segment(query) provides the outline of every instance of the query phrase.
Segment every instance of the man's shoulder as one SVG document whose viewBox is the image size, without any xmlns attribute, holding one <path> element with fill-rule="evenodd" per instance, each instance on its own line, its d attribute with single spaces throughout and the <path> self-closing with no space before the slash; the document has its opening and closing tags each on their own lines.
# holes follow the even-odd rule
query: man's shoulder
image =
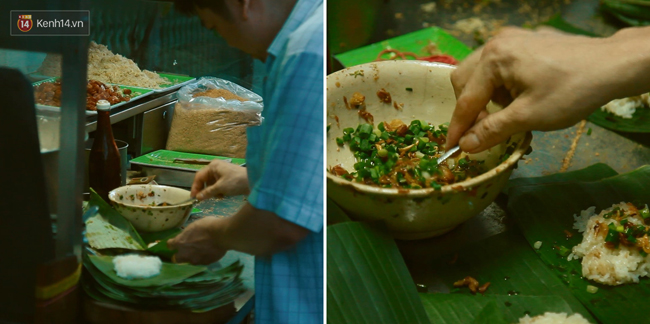
<svg viewBox="0 0 650 324">
<path fill-rule="evenodd" d="M 323 5 L 321 4 L 301 25 L 289 35 L 287 44 L 286 53 L 288 56 L 308 54 L 323 57 L 323 38 L 324 24 Z"/>
</svg>

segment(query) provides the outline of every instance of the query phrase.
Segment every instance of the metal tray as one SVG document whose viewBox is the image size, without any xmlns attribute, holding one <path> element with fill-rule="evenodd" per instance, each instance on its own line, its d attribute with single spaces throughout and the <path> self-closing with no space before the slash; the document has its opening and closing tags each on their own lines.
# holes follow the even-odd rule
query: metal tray
<svg viewBox="0 0 650 324">
<path fill-rule="evenodd" d="M 184 75 L 180 75 L 169 73 L 159 72 L 155 72 L 160 76 L 169 79 L 174 84 L 166 88 L 156 89 L 152 89 L 155 93 L 159 93 L 166 92 L 172 90 L 178 89 L 183 86 L 193 82 L 197 79 L 196 78 Z"/>
<path fill-rule="evenodd" d="M 131 97 L 130 101 L 121 102 L 115 105 L 111 105 L 111 109 L 116 108 L 131 102 L 150 95 L 155 92 L 151 89 L 128 86 L 124 85 L 107 83 L 107 85 L 111 86 L 116 85 L 122 90 L 127 89 L 131 90 L 133 94 L 134 93 L 141 93 L 139 96 Z M 36 104 L 36 108 L 43 110 L 55 111 L 60 112 L 60 107 L 46 105 Z M 60 78 L 57 77 L 52 77 L 36 82 L 32 83 L 33 86 L 37 86 L 43 83 L 48 82 L 52 82 Z M 86 115 L 95 115 L 98 113 L 96 111 L 86 110 Z"/>
</svg>

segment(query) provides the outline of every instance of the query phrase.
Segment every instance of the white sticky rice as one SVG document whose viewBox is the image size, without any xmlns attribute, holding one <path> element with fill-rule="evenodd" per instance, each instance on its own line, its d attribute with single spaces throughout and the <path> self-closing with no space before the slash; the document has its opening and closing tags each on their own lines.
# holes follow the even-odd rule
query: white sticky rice
<svg viewBox="0 0 650 324">
<path fill-rule="evenodd" d="M 576 313 L 568 317 L 566 313 L 555 313 L 547 312 L 542 315 L 537 316 L 532 318 L 526 315 L 522 318 L 520 318 L 518 324 L 590 324 L 580 313 Z"/>
<path fill-rule="evenodd" d="M 608 112 L 626 119 L 632 118 L 632 117 L 636 110 L 642 108 L 646 107 L 650 107 L 650 94 L 644 94 L 642 95 L 633 97 L 618 99 L 613 100 L 600 108 L 604 111 Z"/>
<path fill-rule="evenodd" d="M 627 203 L 622 202 L 596 214 L 593 206 L 580 212 L 580 216 L 574 215 L 574 228 L 583 234 L 583 239 L 581 243 L 572 248 L 572 252 L 568 257 L 569 261 L 582 258 L 582 275 L 586 278 L 607 285 L 618 285 L 626 283 L 638 283 L 640 277 L 648 276 L 650 269 L 650 256 L 643 257 L 637 247 L 632 247 L 621 244 L 615 249 L 605 247 L 605 240 L 608 224 L 615 221 L 611 218 L 607 219 L 603 216 L 618 207 L 627 213 L 630 207 Z M 636 225 L 644 225 L 639 217 L 627 217 L 630 223 Z"/>
<path fill-rule="evenodd" d="M 129 254 L 127 255 L 122 255 L 118 256 L 113 259 L 114 269 L 119 277 L 127 279 L 144 279 L 153 277 L 159 275 L 162 267 L 162 262 L 158 256 L 144 256 L 133 254 Z"/>
</svg>

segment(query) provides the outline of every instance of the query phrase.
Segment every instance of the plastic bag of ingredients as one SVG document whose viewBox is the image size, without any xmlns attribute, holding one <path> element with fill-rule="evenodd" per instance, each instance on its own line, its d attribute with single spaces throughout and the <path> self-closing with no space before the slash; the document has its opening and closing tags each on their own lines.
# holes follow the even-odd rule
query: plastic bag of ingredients
<svg viewBox="0 0 650 324">
<path fill-rule="evenodd" d="M 229 81 L 211 77 L 205 77 L 200 79 L 195 83 L 182 87 L 177 94 L 179 102 L 175 105 L 171 128 L 166 146 L 167 150 L 240 158 L 244 158 L 247 144 L 246 133 L 246 128 L 250 126 L 259 126 L 262 121 L 261 113 L 263 109 L 262 97 L 247 89 Z"/>
</svg>

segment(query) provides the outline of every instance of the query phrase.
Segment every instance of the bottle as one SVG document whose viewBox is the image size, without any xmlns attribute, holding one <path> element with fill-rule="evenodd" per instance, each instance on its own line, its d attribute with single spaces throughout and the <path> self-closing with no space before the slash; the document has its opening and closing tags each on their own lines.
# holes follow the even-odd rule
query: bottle
<svg viewBox="0 0 650 324">
<path fill-rule="evenodd" d="M 97 125 L 93 145 L 89 157 L 89 186 L 103 199 L 108 202 L 108 193 L 112 190 L 121 186 L 121 161 L 119 151 L 113 136 L 110 120 L 110 103 L 104 99 L 97 102 Z"/>
</svg>

